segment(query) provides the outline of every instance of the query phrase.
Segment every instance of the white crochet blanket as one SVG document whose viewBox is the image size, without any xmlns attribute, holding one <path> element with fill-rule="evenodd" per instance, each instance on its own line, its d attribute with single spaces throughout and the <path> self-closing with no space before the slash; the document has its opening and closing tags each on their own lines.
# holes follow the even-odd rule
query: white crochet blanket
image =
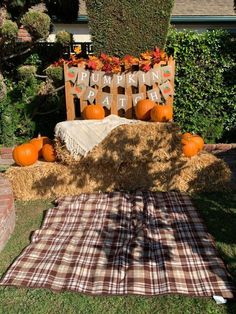
<svg viewBox="0 0 236 314">
<path fill-rule="evenodd" d="M 139 121 L 119 117 L 115 115 L 110 115 L 102 120 L 80 120 L 66 121 L 58 123 L 55 128 L 55 136 L 60 138 L 65 144 L 68 151 L 75 157 L 78 155 L 82 155 L 84 156 L 103 140 L 113 129 L 121 125 L 135 123 Z"/>
</svg>

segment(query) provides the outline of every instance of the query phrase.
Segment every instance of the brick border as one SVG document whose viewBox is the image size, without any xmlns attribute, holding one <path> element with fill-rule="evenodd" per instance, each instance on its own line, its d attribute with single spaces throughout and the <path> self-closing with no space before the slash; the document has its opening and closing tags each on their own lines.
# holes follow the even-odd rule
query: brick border
<svg viewBox="0 0 236 314">
<path fill-rule="evenodd" d="M 16 220 L 15 213 L 14 200 L 13 193 L 11 185 L 9 181 L 4 175 L 0 174 L 0 251 L 2 251 L 10 237 L 14 229 L 15 225 L 15 218 Z"/>
<path fill-rule="evenodd" d="M 3 166 L 9 166 L 13 164 L 14 164 L 14 159 L 13 161 L 12 154 L 13 148 L 3 147 L 1 148 L 0 149 L 0 165 Z"/>
<path fill-rule="evenodd" d="M 211 153 L 218 152 L 225 152 L 229 150 L 236 149 L 236 143 L 227 144 L 223 144 L 219 143 L 221 144 L 205 144 L 204 146 L 204 150 L 206 150 L 206 151 Z"/>
</svg>

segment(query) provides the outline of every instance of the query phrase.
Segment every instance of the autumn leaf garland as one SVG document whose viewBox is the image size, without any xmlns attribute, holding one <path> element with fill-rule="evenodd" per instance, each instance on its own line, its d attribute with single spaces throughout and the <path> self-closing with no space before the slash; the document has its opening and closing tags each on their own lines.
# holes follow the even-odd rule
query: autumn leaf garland
<svg viewBox="0 0 236 314">
<path fill-rule="evenodd" d="M 78 65 L 84 68 L 90 69 L 96 71 L 103 71 L 107 73 L 119 73 L 123 70 L 127 71 L 131 70 L 133 66 L 138 66 L 139 69 L 147 73 L 154 65 L 159 63 L 162 61 L 168 61 L 168 58 L 165 52 L 156 47 L 153 51 L 147 51 L 141 54 L 139 58 L 135 57 L 131 55 L 127 55 L 122 58 L 119 58 L 114 56 L 110 56 L 104 53 L 101 54 L 100 57 L 90 56 L 86 59 L 80 57 L 81 50 L 77 49 L 74 50 L 75 53 L 70 55 L 70 59 L 68 60 L 60 59 L 52 65 L 54 66 L 62 66 L 65 61 L 69 66 L 76 66 Z"/>
</svg>

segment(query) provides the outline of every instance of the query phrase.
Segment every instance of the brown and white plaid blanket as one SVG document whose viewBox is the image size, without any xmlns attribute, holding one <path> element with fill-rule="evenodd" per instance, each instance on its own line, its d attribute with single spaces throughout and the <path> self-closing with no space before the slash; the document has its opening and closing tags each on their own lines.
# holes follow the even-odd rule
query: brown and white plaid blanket
<svg viewBox="0 0 236 314">
<path fill-rule="evenodd" d="M 26 248 L 9 269 L 1 281 L 0 285 L 7 285 L 48 288 L 56 291 L 69 290 L 96 295 L 105 294 L 124 295 L 128 294 L 151 295 L 174 293 L 198 296 L 209 296 L 218 295 L 227 298 L 233 298 L 236 290 L 221 260 L 218 256 L 212 238 L 207 232 L 197 212 L 188 196 L 175 192 L 164 193 L 138 192 L 132 194 L 119 192 L 107 193 L 82 194 L 78 196 L 58 199 L 58 207 L 48 210 L 42 227 L 33 234 L 31 244 Z"/>
</svg>

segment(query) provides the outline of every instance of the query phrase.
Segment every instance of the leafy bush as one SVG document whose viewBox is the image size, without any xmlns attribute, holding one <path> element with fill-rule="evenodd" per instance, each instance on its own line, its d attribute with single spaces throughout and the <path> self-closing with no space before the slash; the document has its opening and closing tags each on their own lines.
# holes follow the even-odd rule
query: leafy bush
<svg viewBox="0 0 236 314">
<path fill-rule="evenodd" d="M 51 21 L 49 16 L 46 14 L 38 11 L 30 10 L 21 18 L 21 23 L 26 27 L 31 35 L 36 39 L 41 39 L 39 38 L 45 39 L 47 38 L 49 34 L 50 24 Z"/>
<path fill-rule="evenodd" d="M 50 80 L 51 79 L 55 84 L 60 83 L 64 82 L 63 81 L 63 72 L 64 72 L 62 67 L 60 66 L 54 67 L 56 66 L 49 66 L 46 70 L 46 74 Z"/>
<path fill-rule="evenodd" d="M 56 42 L 62 45 L 63 46 L 68 46 L 71 42 L 71 34 L 64 30 L 57 32 L 56 35 Z"/>
<path fill-rule="evenodd" d="M 52 137 L 55 125 L 57 122 L 65 120 L 65 101 L 63 93 L 56 92 L 50 95 L 40 95 L 39 92 L 41 89 L 44 82 L 40 81 L 36 78 L 32 76 L 27 79 L 28 80 L 22 79 L 17 82 L 8 80 L 7 82 L 8 92 L 6 97 L 0 103 L 0 143 L 5 145 L 10 146 L 27 141 L 31 138 L 39 133 Z"/>
<path fill-rule="evenodd" d="M 114 0 L 87 1 L 86 2 L 88 12 L 90 29 L 95 53 L 99 54 L 102 52 L 122 57 L 126 54 L 139 55 L 147 50 L 151 50 L 156 46 L 163 48 L 165 42 L 168 29 L 171 11 L 173 4 L 173 0 L 152 0 L 147 1 L 127 0 L 122 0 L 118 1 Z"/>
<path fill-rule="evenodd" d="M 17 69 L 19 77 L 22 80 L 27 80 L 31 79 L 35 76 L 37 68 L 35 67 L 37 66 L 31 65 L 23 65 L 21 66 Z"/>
<path fill-rule="evenodd" d="M 26 59 L 24 62 L 25 65 L 30 65 L 41 66 L 42 64 L 42 59 L 41 61 L 40 57 L 38 53 L 34 53 L 32 54 L 27 58 Z"/>
<path fill-rule="evenodd" d="M 35 77 L 31 76 L 26 80 L 21 80 L 16 83 L 12 81 L 8 81 L 8 92 L 6 98 L 1 102 L 0 113 L 0 142 L 7 146 L 11 146 L 17 143 L 21 143 L 28 140 L 33 136 L 35 129 L 35 123 L 32 118 L 32 112 L 34 111 L 37 104 L 37 94 L 40 87 L 39 81 Z"/>
<path fill-rule="evenodd" d="M 235 83 L 236 73 L 236 40 L 229 33 L 220 30 L 208 31 L 200 34 L 196 32 L 188 31 L 179 32 L 171 30 L 169 34 L 166 49 L 169 54 L 173 53 L 176 60 L 175 95 L 174 105 L 175 109 L 175 119 L 180 125 L 184 131 L 190 131 L 199 133 L 205 138 L 207 142 L 214 142 L 221 139 L 224 134 L 232 130 L 236 124 L 236 87 Z"/>
<path fill-rule="evenodd" d="M 7 146 L 12 146 L 17 141 L 15 132 L 16 126 L 19 121 L 19 117 L 15 110 L 15 109 L 12 104 L 11 101 L 10 97 L 6 97 L 1 101 L 0 106 L 0 142 Z"/>
<path fill-rule="evenodd" d="M 0 36 L 4 38 L 5 40 L 10 41 L 16 38 L 18 33 L 18 27 L 16 23 L 10 20 L 5 20 L 3 24 L 0 28 Z"/>
</svg>

